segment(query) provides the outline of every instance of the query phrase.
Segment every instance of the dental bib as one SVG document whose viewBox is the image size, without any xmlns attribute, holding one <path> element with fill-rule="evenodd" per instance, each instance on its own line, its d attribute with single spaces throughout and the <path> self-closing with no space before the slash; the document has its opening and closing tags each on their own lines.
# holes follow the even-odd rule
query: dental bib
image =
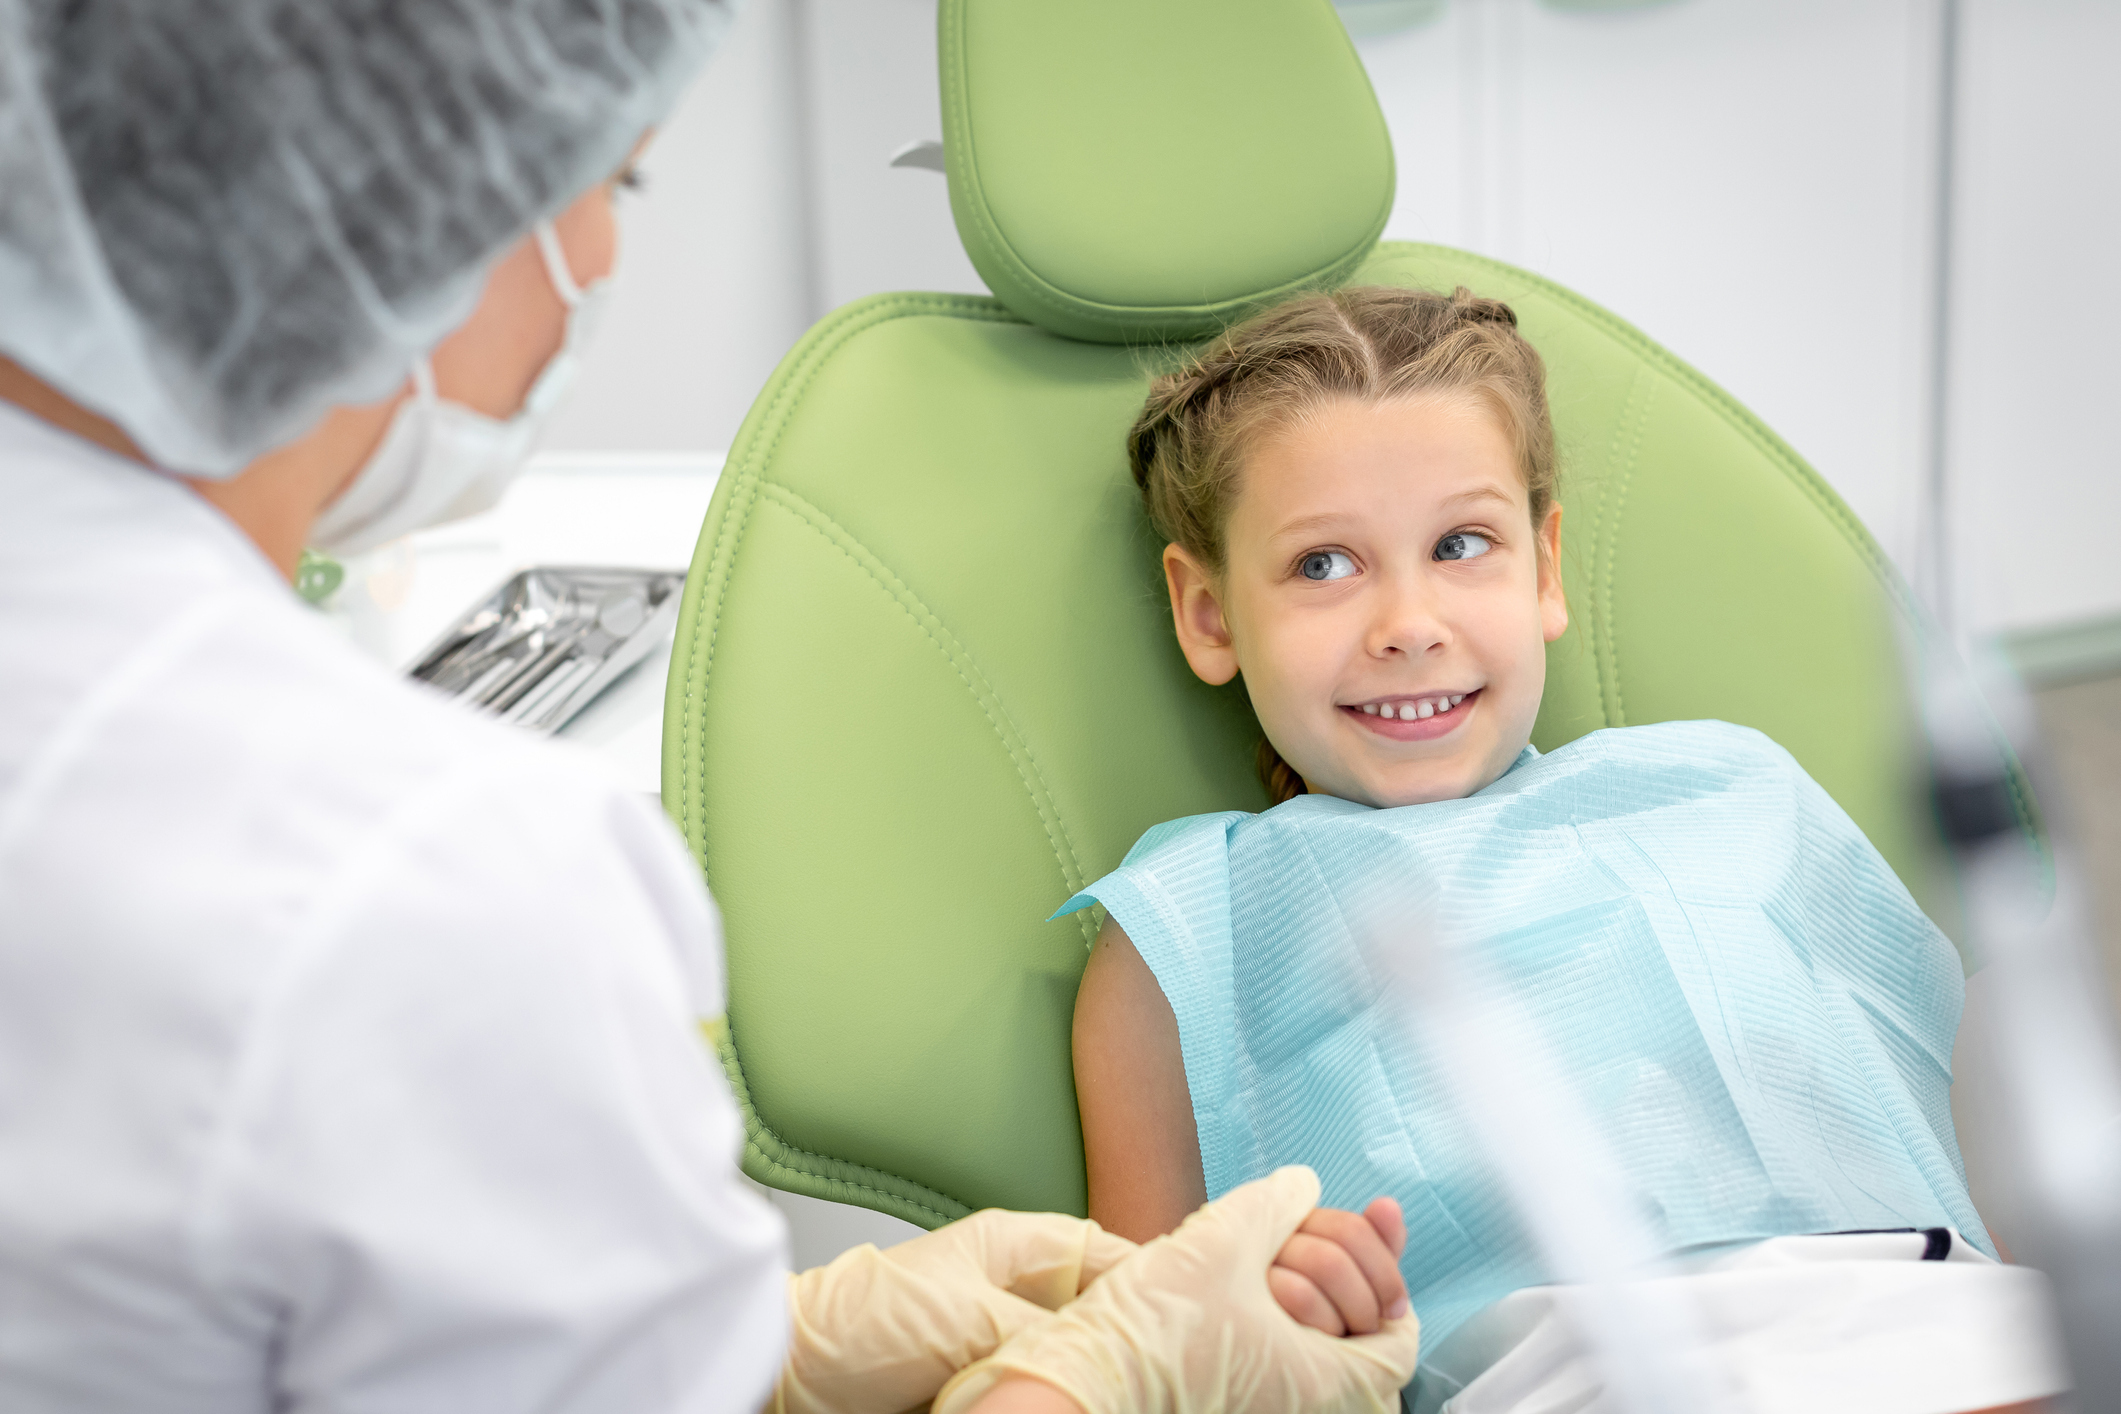
<svg viewBox="0 0 2121 1414">
<path fill-rule="evenodd" d="M 1969 1197 L 1949 1111 L 1950 1060 L 1964 992 L 1959 958 L 1857 827 L 1787 753 L 1758 732 L 1720 722 L 1681 722 L 1594 732 L 1544 757 L 1529 747 L 1507 774 L 1470 798 L 1387 810 L 1305 795 L 1258 815 L 1234 812 L 1175 820 L 1147 832 L 1117 869 L 1068 901 L 1064 914 L 1101 902 L 1152 969 L 1176 1016 L 1209 1197 L 1292 1162 L 1317 1170 L 1327 1205 L 1357 1210 L 1386 1192 L 1401 1202 L 1409 1229 L 1402 1266 L 1431 1351 L 1469 1317 L 1514 1290 L 1549 1280 L 1440 1076 L 1453 1061 L 1410 1037 L 1377 980 L 1379 935 L 1448 937 L 1537 1027 L 1620 1162 L 1669 1253 L 1795 1234 L 1947 1226 L 1994 1252 Z"/>
</svg>

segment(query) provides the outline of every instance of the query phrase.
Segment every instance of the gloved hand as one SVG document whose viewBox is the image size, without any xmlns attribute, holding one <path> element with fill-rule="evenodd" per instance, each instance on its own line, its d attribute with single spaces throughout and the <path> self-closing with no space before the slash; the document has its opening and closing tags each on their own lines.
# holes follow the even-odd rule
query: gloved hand
<svg viewBox="0 0 2121 1414">
<path fill-rule="evenodd" d="M 1089 1414 L 1202 1414 L 1206 1411 L 1396 1411 L 1399 1390 L 1412 1376 L 1419 1352 L 1418 1321 L 1412 1312 L 1384 1323 L 1374 1335 L 1337 1338 L 1296 1323 L 1270 1294 L 1267 1272 L 1277 1252 L 1318 1203 L 1320 1184 L 1310 1168 L 1292 1166 L 1236 1189 L 1191 1215 L 1175 1232 L 1151 1242 L 1051 1318 L 1029 1325 L 992 1356 L 956 1375 L 935 1399 L 934 1414 L 963 1414 L 1007 1375 L 1033 1376 L 1069 1395 Z"/>
<path fill-rule="evenodd" d="M 1134 1243 L 1103 1231 L 1096 1223 L 1064 1215 L 985 1210 L 884 1251 L 865 1243 L 828 1264 L 789 1277 L 790 1347 L 768 1414 L 893 1414 L 925 1404 L 960 1369 L 992 1353 L 1013 1335 L 1074 1299 L 1082 1288 L 1137 1249 Z"/>
</svg>

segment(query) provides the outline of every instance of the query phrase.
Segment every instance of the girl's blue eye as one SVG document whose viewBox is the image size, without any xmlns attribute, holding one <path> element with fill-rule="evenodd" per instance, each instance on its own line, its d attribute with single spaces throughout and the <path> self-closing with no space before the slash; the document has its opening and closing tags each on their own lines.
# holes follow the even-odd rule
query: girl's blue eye
<svg viewBox="0 0 2121 1414">
<path fill-rule="evenodd" d="M 1308 580 L 1325 581 L 1346 578 L 1356 571 L 1351 557 L 1340 551 L 1313 551 L 1304 556 L 1300 563 L 1301 572 Z"/>
<path fill-rule="evenodd" d="M 1486 553 L 1493 547 L 1486 537 L 1470 532 L 1456 532 L 1443 537 L 1437 544 L 1432 558 L 1443 561 L 1472 559 Z"/>
</svg>

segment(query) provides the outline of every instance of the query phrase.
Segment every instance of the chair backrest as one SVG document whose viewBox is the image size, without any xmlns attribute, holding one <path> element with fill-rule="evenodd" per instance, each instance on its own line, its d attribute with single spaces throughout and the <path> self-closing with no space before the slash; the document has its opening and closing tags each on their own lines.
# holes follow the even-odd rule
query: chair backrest
<svg viewBox="0 0 2121 1414">
<path fill-rule="evenodd" d="M 748 1117 L 745 1168 L 764 1183 L 936 1224 L 983 1205 L 1082 1212 L 1084 1181 L 1070 1064 L 1069 1019 L 1089 932 L 1087 917 L 1044 921 L 1067 895 L 1116 864 L 1146 827 L 1184 814 L 1265 804 L 1251 767 L 1258 730 L 1240 687 L 1206 688 L 1180 658 L 1122 442 L 1153 370 L 1177 351 L 1145 341 L 1197 337 L 1291 289 L 1346 280 L 1472 289 L 1509 300 L 1547 361 L 1564 462 L 1565 564 L 1575 622 L 1553 649 L 1536 742 L 1545 749 L 1602 726 L 1713 716 L 1757 726 L 1781 742 L 1840 800 L 1926 901 L 1937 901 L 1934 836 L 1907 784 L 1909 716 L 1896 668 L 1893 621 L 1907 601 L 1881 552 L 1831 489 L 1723 392 L 1617 318 L 1538 277 L 1461 251 L 1375 242 L 1392 197 L 1391 150 L 1360 63 L 1326 0 L 942 0 L 939 18 L 949 179 L 961 237 L 998 298 L 908 293 L 863 299 L 827 317 L 786 357 L 739 432 L 698 544 L 670 675 L 663 800 L 688 837 L 725 914 L 730 997 L 721 1055 Z"/>
</svg>

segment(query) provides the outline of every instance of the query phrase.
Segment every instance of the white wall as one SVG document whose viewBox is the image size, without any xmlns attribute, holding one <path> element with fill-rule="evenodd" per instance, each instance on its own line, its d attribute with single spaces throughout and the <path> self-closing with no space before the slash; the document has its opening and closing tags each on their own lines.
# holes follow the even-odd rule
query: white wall
<svg viewBox="0 0 2121 1414">
<path fill-rule="evenodd" d="M 2121 613 L 2121 554 L 2114 543 L 2121 514 L 2121 445 L 2113 428 L 2121 361 L 2115 340 L 2121 326 L 2121 116 L 2113 70 L 2121 51 L 2121 7 L 2110 0 L 1967 0 L 1956 203 L 1948 490 L 1952 556 L 1964 619 L 1974 629 L 2032 626 Z"/>
<path fill-rule="evenodd" d="M 796 17 L 789 0 L 755 0 L 741 10 L 722 48 L 656 137 L 640 164 L 648 185 L 620 201 L 621 255 L 613 298 L 578 385 L 545 444 L 551 451 L 724 451 L 772 367 L 815 318 Z"/>
<path fill-rule="evenodd" d="M 803 0 L 811 116 L 810 135 L 819 241 L 819 287 L 827 310 L 868 294 L 897 290 L 986 291 L 958 240 L 941 172 L 888 167 L 888 159 L 907 142 L 942 138 L 936 44 L 935 0 Z"/>
<path fill-rule="evenodd" d="M 1388 236 L 1460 244 L 1555 277 L 1639 325 L 1757 410 L 1840 490 L 1905 570 L 1921 578 L 1931 485 L 1940 18 L 1946 0 L 1684 0 L 1625 12 L 1564 12 L 1530 0 L 1452 0 L 1434 23 L 1360 44 L 1393 131 L 1401 182 Z M 883 289 L 981 289 L 957 242 L 940 174 L 885 166 L 901 143 L 940 136 L 932 0 L 756 0 L 647 158 L 651 188 L 629 213 L 619 299 L 553 447 L 566 451 L 723 449 L 764 378 L 799 332 L 830 307 Z M 1973 633 L 2121 612 L 2121 558 L 2103 551 L 2103 524 L 2121 513 L 2121 468 L 2098 413 L 2121 367 L 2104 338 L 2121 320 L 2121 265 L 2105 255 L 2121 222 L 2121 116 L 2103 67 L 2121 48 L 2121 8 L 2107 0 L 1963 0 L 1945 502 L 1957 621 Z"/>
<path fill-rule="evenodd" d="M 574 394 L 545 445 L 556 452 L 722 451 L 778 360 L 818 316 L 863 294 L 906 289 L 985 291 L 958 242 L 941 173 L 888 167 L 890 155 L 906 142 L 941 137 L 933 0 L 749 0 L 721 49 L 644 156 L 645 190 L 621 204 L 623 246 L 613 303 Z"/>
</svg>

